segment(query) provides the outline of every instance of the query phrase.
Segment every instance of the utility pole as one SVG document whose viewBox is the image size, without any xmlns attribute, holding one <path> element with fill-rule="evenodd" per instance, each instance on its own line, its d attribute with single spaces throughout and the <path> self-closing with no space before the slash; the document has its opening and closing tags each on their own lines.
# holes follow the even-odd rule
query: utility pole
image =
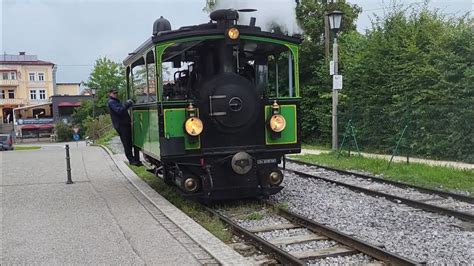
<svg viewBox="0 0 474 266">
<path fill-rule="evenodd" d="M 97 89 L 95 88 L 91 88 L 92 97 L 93 103 L 93 121 L 92 126 L 93 130 L 93 134 L 92 138 L 94 142 L 96 139 L 96 132 L 95 128 L 96 124 L 95 117 L 95 97 Z"/>
<path fill-rule="evenodd" d="M 332 145 L 332 149 L 333 151 L 337 151 L 338 147 L 338 117 L 337 113 L 338 101 L 338 90 L 334 88 L 332 90 Z M 334 34 L 333 51 L 334 73 L 334 75 L 338 75 L 338 50 L 337 37 L 337 33 Z"/>
<path fill-rule="evenodd" d="M 343 12 L 335 10 L 328 14 L 329 25 L 331 30 L 332 30 L 334 39 L 333 44 L 333 77 L 332 100 L 332 149 L 335 153 L 338 148 L 338 116 L 337 112 L 338 100 L 338 89 L 342 89 L 342 77 L 338 75 L 338 42 L 337 44 L 338 31 L 340 30 Z M 338 83 L 335 81 L 339 81 Z"/>
<path fill-rule="evenodd" d="M 325 12 L 324 17 L 324 34 L 325 52 L 325 57 L 328 58 L 329 56 L 329 37 L 330 39 L 329 32 L 329 24 L 327 12 Z"/>
</svg>

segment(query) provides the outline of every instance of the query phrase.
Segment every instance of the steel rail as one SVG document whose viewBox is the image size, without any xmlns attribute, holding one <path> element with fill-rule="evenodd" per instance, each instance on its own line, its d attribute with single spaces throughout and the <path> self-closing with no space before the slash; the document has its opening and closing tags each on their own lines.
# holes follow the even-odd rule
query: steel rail
<svg viewBox="0 0 474 266">
<path fill-rule="evenodd" d="M 390 265 L 421 265 L 424 263 L 417 262 L 390 252 L 355 238 L 307 218 L 287 210 L 280 208 L 278 208 L 279 214 L 290 221 L 303 226 L 314 232 L 316 232 L 327 237 L 350 247 L 374 258 L 384 262 Z"/>
<path fill-rule="evenodd" d="M 422 265 L 422 263 L 411 260 L 384 250 L 378 247 L 353 237 L 294 213 L 277 207 L 273 204 L 267 202 L 266 205 L 274 209 L 278 209 L 278 214 L 288 220 L 297 225 L 316 233 L 327 237 L 333 240 L 376 259 L 384 262 L 389 265 Z M 305 261 L 297 258 L 287 252 L 280 249 L 276 246 L 261 238 L 237 224 L 237 223 L 209 207 L 205 207 L 207 211 L 213 214 L 226 224 L 230 225 L 234 233 L 244 238 L 255 245 L 263 251 L 276 257 L 283 265 L 306 265 Z"/>
<path fill-rule="evenodd" d="M 230 226 L 232 230 L 235 234 L 244 238 L 258 247 L 263 251 L 276 257 L 282 264 L 287 265 L 305 265 L 305 262 L 280 249 L 276 246 L 261 238 L 237 224 L 230 219 L 209 207 L 205 207 L 207 211 L 211 213 L 222 221 Z"/>
<path fill-rule="evenodd" d="M 351 175 L 366 179 L 370 179 L 380 183 L 384 183 L 396 186 L 402 188 L 412 188 L 417 190 L 421 192 L 433 194 L 440 196 L 444 198 L 451 198 L 468 203 L 474 204 L 474 197 L 469 196 L 460 194 L 447 192 L 435 189 L 431 189 L 409 184 L 390 180 L 385 179 L 371 175 L 335 168 L 321 165 L 313 163 L 309 163 L 294 159 L 286 158 L 285 161 L 301 165 L 312 166 L 328 170 L 333 171 L 346 175 Z"/>
<path fill-rule="evenodd" d="M 474 222 L 474 215 L 467 213 L 441 207 L 440 206 L 432 205 L 426 203 L 405 198 L 389 194 L 382 192 L 372 190 L 338 181 L 333 180 L 319 176 L 305 173 L 294 170 L 288 169 L 284 170 L 291 172 L 306 178 L 318 179 L 327 182 L 335 184 L 341 186 L 373 196 L 383 197 L 391 201 L 398 203 L 403 203 L 410 206 L 432 212 L 455 217 L 469 222 Z"/>
</svg>

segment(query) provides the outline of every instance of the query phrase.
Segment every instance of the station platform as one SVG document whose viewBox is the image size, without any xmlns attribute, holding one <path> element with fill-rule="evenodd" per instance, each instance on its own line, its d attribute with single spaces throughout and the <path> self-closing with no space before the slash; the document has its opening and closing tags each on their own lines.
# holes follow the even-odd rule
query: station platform
<svg viewBox="0 0 474 266">
<path fill-rule="evenodd" d="M 238 265 L 249 264 L 247 260 L 219 240 L 167 201 L 136 176 L 124 163 L 120 154 L 113 156 L 99 146 L 87 146 L 82 143 L 69 143 L 73 184 L 66 184 L 67 179 L 64 144 L 44 144 L 41 149 L 29 151 L 0 152 L 0 238 L 0 265 L 21 264 L 107 264 L 197 265 L 208 264 Z"/>
</svg>

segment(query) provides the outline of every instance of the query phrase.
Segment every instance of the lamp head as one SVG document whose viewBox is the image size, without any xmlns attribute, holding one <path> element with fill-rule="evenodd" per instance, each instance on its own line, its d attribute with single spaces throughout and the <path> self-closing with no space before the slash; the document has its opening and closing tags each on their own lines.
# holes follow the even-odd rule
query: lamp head
<svg viewBox="0 0 474 266">
<path fill-rule="evenodd" d="M 341 11 L 335 10 L 328 14 L 330 28 L 333 32 L 337 33 L 340 29 L 343 15 L 344 13 Z"/>
</svg>

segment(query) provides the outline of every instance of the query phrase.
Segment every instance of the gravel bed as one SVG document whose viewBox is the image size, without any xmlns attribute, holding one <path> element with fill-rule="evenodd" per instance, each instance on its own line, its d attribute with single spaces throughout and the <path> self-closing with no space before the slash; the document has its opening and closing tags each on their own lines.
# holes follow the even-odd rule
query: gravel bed
<svg viewBox="0 0 474 266">
<path fill-rule="evenodd" d="M 297 252 L 301 251 L 314 250 L 323 249 L 331 247 L 338 245 L 338 243 L 334 241 L 330 240 L 322 240 L 318 241 L 314 241 L 303 243 L 294 244 L 288 245 L 282 245 L 281 247 L 284 251 L 289 252 Z"/>
<path fill-rule="evenodd" d="M 402 204 L 397 204 L 382 198 L 373 197 L 315 179 L 301 178 L 286 171 L 284 183 L 285 188 L 279 193 L 269 199 L 276 203 L 286 203 L 292 211 L 351 235 L 355 236 L 372 244 L 382 246 L 392 252 L 409 258 L 413 260 L 433 264 L 471 264 L 474 260 L 474 232 L 464 230 L 458 226 L 462 222 L 454 218 L 439 215 L 412 208 Z"/>
<path fill-rule="evenodd" d="M 389 194 L 413 200 L 420 200 L 432 198 L 439 198 L 438 200 L 430 201 L 426 201 L 427 204 L 434 205 L 467 213 L 474 214 L 474 205 L 450 198 L 441 198 L 437 195 L 419 192 L 418 190 L 410 188 L 402 188 L 389 184 L 382 183 L 363 178 L 358 177 L 351 175 L 345 175 L 337 173 L 337 172 L 324 169 L 313 166 L 306 166 L 288 162 L 286 165 L 287 168 L 303 172 L 320 176 L 328 179 L 345 183 Z"/>
<path fill-rule="evenodd" d="M 278 216 L 271 214 L 266 214 L 262 219 L 258 220 L 239 219 L 235 220 L 239 223 L 239 225 L 245 228 L 247 228 L 265 226 L 275 225 L 285 223 L 289 223 L 289 221 L 279 216 Z"/>
<path fill-rule="evenodd" d="M 308 261 L 309 266 L 310 265 L 362 265 L 374 262 L 376 261 L 372 258 L 366 255 L 362 254 L 357 254 L 355 255 L 339 257 L 329 257 L 321 259 Z"/>
</svg>

